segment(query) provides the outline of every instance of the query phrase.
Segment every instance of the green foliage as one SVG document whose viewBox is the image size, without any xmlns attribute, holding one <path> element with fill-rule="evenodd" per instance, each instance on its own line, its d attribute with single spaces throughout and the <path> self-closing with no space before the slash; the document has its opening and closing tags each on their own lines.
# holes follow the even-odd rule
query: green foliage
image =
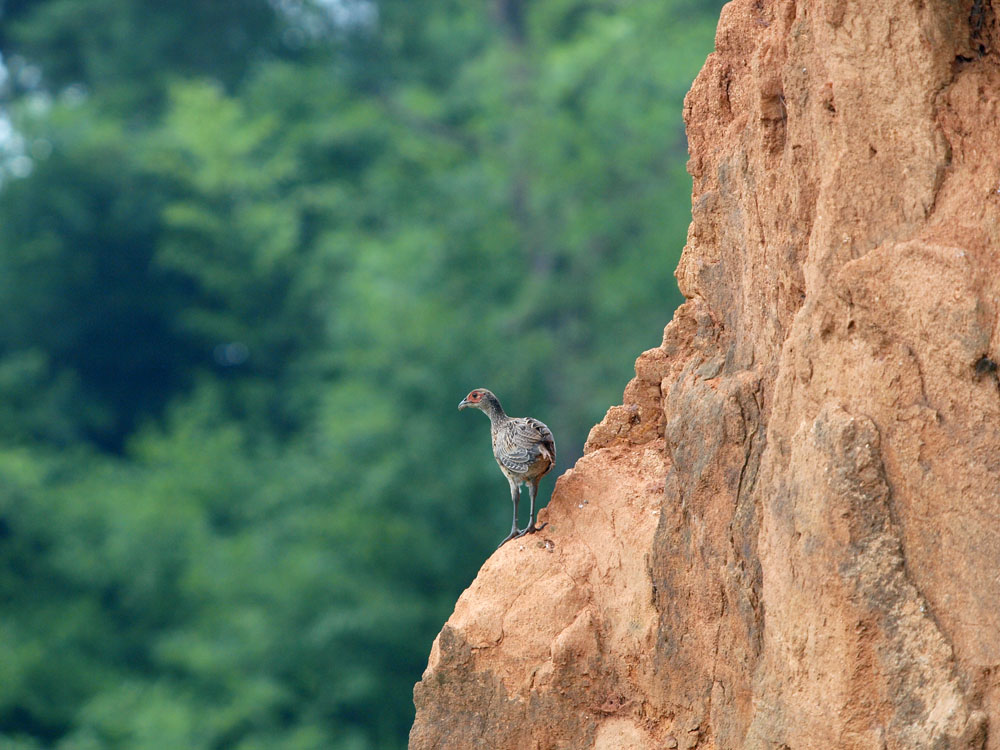
<svg viewBox="0 0 1000 750">
<path fill-rule="evenodd" d="M 563 471 L 578 457 L 588 429 L 620 395 L 636 354 L 654 344 L 679 299 L 671 274 L 685 237 L 690 191 L 680 113 L 682 98 L 710 46 L 718 2 L 547 0 L 499 18 L 469 3 L 257 1 L 153 3 L 22 0 L 5 4 L 0 44 L 12 78 L 5 109 L 18 134 L 0 147 L 0 579 L 1 592 L 0 741 L 5 747 L 69 750 L 160 748 L 397 748 L 412 722 L 411 693 L 436 632 L 509 521 L 507 486 L 491 460 L 485 420 L 454 408 L 475 385 L 494 388 L 511 413 L 537 415 L 554 428 Z M 31 158 L 29 175 L 10 167 L 3 150 Z"/>
</svg>

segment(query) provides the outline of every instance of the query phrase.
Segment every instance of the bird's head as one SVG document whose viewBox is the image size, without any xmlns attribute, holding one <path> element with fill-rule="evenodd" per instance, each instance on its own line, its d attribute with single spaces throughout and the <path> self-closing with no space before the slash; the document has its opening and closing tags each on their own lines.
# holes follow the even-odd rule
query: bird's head
<svg viewBox="0 0 1000 750">
<path fill-rule="evenodd" d="M 484 406 L 489 403 L 490 399 L 496 400 L 492 393 L 486 389 L 478 388 L 473 390 L 459 403 L 458 407 L 460 410 L 466 408 L 473 408 L 483 410 Z"/>
</svg>

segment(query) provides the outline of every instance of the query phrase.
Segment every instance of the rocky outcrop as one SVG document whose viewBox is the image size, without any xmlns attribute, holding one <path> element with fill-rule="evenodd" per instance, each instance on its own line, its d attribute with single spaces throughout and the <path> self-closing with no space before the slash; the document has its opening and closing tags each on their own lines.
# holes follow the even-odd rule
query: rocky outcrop
<svg viewBox="0 0 1000 750">
<path fill-rule="evenodd" d="M 722 10 L 715 47 L 685 102 L 694 189 L 692 225 L 677 276 L 687 300 L 666 329 L 662 345 L 640 356 L 624 398 L 591 433 L 584 457 L 556 483 L 543 533 L 504 546 L 488 560 L 438 637 L 415 695 L 417 715 L 409 743 L 414 750 L 477 748 L 644 750 L 656 748 L 1000 748 L 1000 126 L 1000 24 L 990 0 L 735 0 Z"/>
</svg>

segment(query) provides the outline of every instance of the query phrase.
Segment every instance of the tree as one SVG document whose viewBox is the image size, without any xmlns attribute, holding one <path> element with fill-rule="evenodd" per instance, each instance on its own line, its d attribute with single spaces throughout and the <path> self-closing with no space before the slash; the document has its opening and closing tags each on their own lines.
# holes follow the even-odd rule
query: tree
<svg viewBox="0 0 1000 750">
<path fill-rule="evenodd" d="M 290 2 L 150 3 L 8 2 L 0 43 L 12 71 L 8 110 L 32 170 L 6 174 L 0 189 L 0 365 L 0 563 L 7 658 L 0 683 L 0 737 L 24 747 L 385 748 L 401 746 L 412 718 L 411 693 L 433 638 L 460 592 L 506 529 L 507 487 L 490 458 L 485 423 L 454 411 L 458 400 L 474 385 L 496 389 L 512 413 L 539 415 L 555 430 L 562 471 L 578 456 L 587 430 L 618 397 L 637 353 L 654 344 L 679 297 L 669 273 L 683 243 L 689 209 L 680 102 L 710 42 L 718 4 L 639 0 L 629 3 L 553 0 L 542 3 Z M 17 67 L 36 66 L 42 77 L 20 79 Z"/>
</svg>

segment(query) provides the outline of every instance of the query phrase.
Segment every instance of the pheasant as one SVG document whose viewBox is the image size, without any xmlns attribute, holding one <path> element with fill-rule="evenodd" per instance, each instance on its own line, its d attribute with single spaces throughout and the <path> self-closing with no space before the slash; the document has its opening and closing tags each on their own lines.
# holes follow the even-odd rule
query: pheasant
<svg viewBox="0 0 1000 750">
<path fill-rule="evenodd" d="M 470 392 L 458 405 L 458 409 L 473 408 L 483 411 L 490 418 L 493 452 L 497 462 L 510 484 L 513 506 L 513 519 L 511 532 L 499 546 L 514 538 L 540 530 L 546 525 L 538 526 L 534 524 L 536 498 L 539 481 L 555 465 L 556 453 L 553 435 L 547 426 L 538 420 L 531 418 L 512 418 L 505 413 L 497 397 L 489 390 L 479 388 Z M 521 483 L 528 483 L 530 496 L 529 524 L 523 531 L 517 528 L 518 509 Z"/>
</svg>

